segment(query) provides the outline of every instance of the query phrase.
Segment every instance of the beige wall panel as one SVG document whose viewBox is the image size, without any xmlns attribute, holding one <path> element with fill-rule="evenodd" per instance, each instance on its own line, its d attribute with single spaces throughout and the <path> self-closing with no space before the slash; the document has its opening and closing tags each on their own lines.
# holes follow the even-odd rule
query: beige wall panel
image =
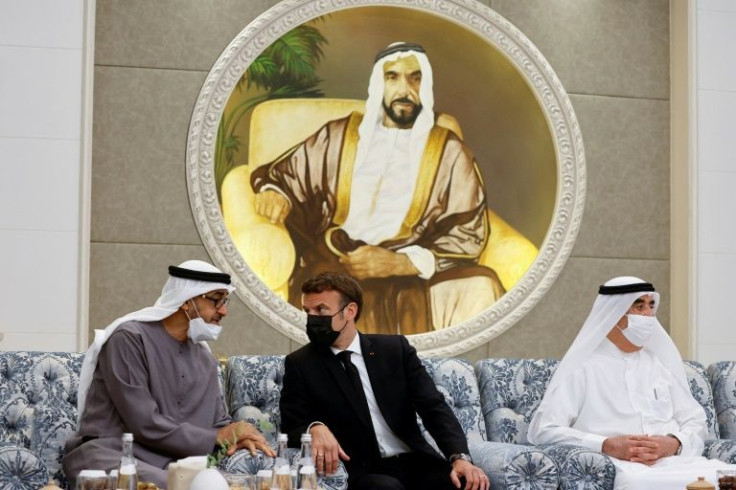
<svg viewBox="0 0 736 490">
<path fill-rule="evenodd" d="M 665 99 L 669 99 L 669 0 L 491 0 L 490 6 L 517 26 L 537 46 L 553 67 L 569 93 L 598 94 Z"/>
<path fill-rule="evenodd" d="M 154 305 L 168 276 L 167 267 L 174 265 L 190 259 L 210 260 L 203 246 L 170 245 L 111 244 L 93 243 L 91 248 L 90 307 L 90 339 L 94 338 L 92 329 L 103 328 L 116 318 L 144 307 Z M 228 317 L 223 321 L 223 331 L 218 341 L 210 343 L 212 350 L 218 355 L 253 354 L 287 354 L 290 345 L 288 339 L 267 325 L 251 311 L 239 299 L 235 298 L 229 309 Z"/>
<path fill-rule="evenodd" d="M 198 72 L 108 67 L 96 67 L 95 75 L 92 181 L 92 213 L 91 234 L 93 242 L 115 242 L 201 244 L 191 213 L 186 187 L 185 168 L 185 152 L 188 129 L 193 105 L 206 74 Z"/>
<path fill-rule="evenodd" d="M 234 37 L 248 24 L 264 11 L 276 4 L 278 0 L 105 0 L 97 2 L 96 21 L 95 65 L 108 65 L 167 68 L 191 70 L 208 70 Z"/>
<path fill-rule="evenodd" d="M 633 275 L 652 282 L 661 294 L 662 305 L 658 313 L 659 321 L 667 328 L 669 321 L 669 260 L 635 260 L 588 258 L 571 258 L 557 280 L 554 286 L 533 310 L 508 331 L 489 343 L 489 357 L 522 357 L 539 358 L 544 357 L 561 358 L 564 354 L 588 315 L 596 297 L 599 285 L 613 277 L 624 275 Z"/>
<path fill-rule="evenodd" d="M 669 143 L 669 102 L 653 100 L 571 95 L 571 99 L 581 126 L 585 146 L 587 165 L 587 185 L 584 218 L 573 252 L 573 256 L 669 259 L 670 190 Z"/>
</svg>

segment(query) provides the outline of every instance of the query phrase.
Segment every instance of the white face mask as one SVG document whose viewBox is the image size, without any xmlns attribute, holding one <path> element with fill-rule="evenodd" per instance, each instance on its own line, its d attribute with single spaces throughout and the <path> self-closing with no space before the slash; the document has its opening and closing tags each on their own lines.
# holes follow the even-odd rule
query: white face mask
<svg viewBox="0 0 736 490">
<path fill-rule="evenodd" d="M 628 314 L 627 316 L 628 322 L 628 327 L 624 329 L 619 328 L 623 335 L 633 344 L 638 347 L 643 347 L 652 335 L 657 324 L 656 316 L 648 316 Z"/>
<path fill-rule="evenodd" d="M 197 314 L 197 318 L 191 319 L 185 309 L 185 313 L 189 319 L 189 328 L 187 334 L 188 338 L 194 342 L 209 341 L 213 341 L 217 339 L 222 329 L 222 327 L 218 325 L 205 323 L 203 319 L 199 315 L 196 305 L 192 300 L 192 304 Z"/>
</svg>

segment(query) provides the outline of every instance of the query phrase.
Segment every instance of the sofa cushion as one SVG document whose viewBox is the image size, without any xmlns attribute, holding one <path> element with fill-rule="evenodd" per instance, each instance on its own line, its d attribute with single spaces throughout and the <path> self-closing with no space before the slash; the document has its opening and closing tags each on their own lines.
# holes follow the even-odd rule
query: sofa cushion
<svg viewBox="0 0 736 490">
<path fill-rule="evenodd" d="M 483 415 L 485 421 L 488 440 L 499 442 L 527 444 L 527 433 L 529 424 L 534 413 L 540 404 L 545 391 L 559 361 L 548 359 L 535 360 L 529 359 L 486 359 L 476 363 L 476 371 L 479 382 Z"/>
<path fill-rule="evenodd" d="M 38 456 L 26 448 L 6 442 L 0 442 L 0 488 L 4 490 L 36 490 L 44 485 L 48 482 L 49 476 L 46 466 Z"/>
<path fill-rule="evenodd" d="M 253 356 L 234 356 L 229 358 L 227 362 L 226 383 L 226 400 L 232 417 L 236 420 L 245 420 L 259 428 L 271 445 L 276 446 L 276 435 L 280 426 L 280 393 L 283 381 L 284 367 L 284 356 L 251 355 Z"/>
<path fill-rule="evenodd" d="M 724 361 L 712 364 L 707 368 L 711 379 L 714 395 L 715 409 L 721 437 L 725 439 L 736 439 L 736 361 Z"/>
<path fill-rule="evenodd" d="M 426 370 L 447 403 L 453 411 L 464 431 L 469 443 L 481 442 L 486 440 L 486 428 L 481 412 L 480 394 L 475 374 L 471 364 L 464 359 L 433 357 L 426 357 L 421 359 Z M 425 437 L 431 444 L 436 445 L 419 418 L 419 423 Z"/>
<path fill-rule="evenodd" d="M 4 441 L 11 441 L 28 449 L 42 458 L 44 464 L 55 478 L 63 480 L 60 470 L 61 446 L 68 435 L 76 429 L 77 412 L 76 408 L 79 373 L 84 353 L 19 352 L 0 352 L 0 409 L 3 413 L 0 417 L 0 438 Z"/>
<path fill-rule="evenodd" d="M 718 439 L 720 436 L 720 432 L 716 418 L 715 411 L 713 390 L 710 381 L 710 377 L 707 371 L 703 365 L 694 361 L 684 361 L 686 374 L 691 392 L 693 396 L 703 408 L 706 414 L 706 418 L 708 430 L 708 439 Z"/>
</svg>

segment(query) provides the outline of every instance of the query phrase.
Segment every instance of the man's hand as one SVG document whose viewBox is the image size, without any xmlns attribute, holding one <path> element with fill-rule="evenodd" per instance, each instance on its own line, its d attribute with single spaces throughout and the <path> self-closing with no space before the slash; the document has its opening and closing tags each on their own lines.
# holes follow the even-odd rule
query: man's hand
<svg viewBox="0 0 736 490">
<path fill-rule="evenodd" d="M 602 453 L 624 460 L 642 463 L 648 465 L 652 465 L 662 458 L 674 455 L 679 447 L 680 443 L 676 438 L 669 436 L 627 435 L 605 439 L 602 448 Z"/>
<path fill-rule="evenodd" d="M 315 464 L 317 470 L 320 475 L 327 473 L 329 475 L 333 474 L 337 471 L 339 460 L 349 461 L 350 457 L 345 453 L 330 430 L 324 425 L 314 425 L 309 431 L 312 437 L 312 447 Z"/>
<path fill-rule="evenodd" d="M 255 195 L 254 203 L 256 212 L 260 215 L 265 217 L 275 224 L 282 224 L 290 212 L 291 205 L 288 199 L 278 192 L 271 190 L 266 190 Z"/>
<path fill-rule="evenodd" d="M 357 279 L 380 278 L 384 278 L 394 276 L 405 276 L 418 275 L 419 272 L 406 254 L 397 253 L 382 247 L 371 245 L 364 245 L 340 258 L 340 263 L 345 266 L 349 273 Z"/>
<path fill-rule="evenodd" d="M 229 444 L 226 455 L 231 456 L 238 449 L 243 448 L 247 448 L 255 457 L 257 448 L 268 456 L 275 457 L 276 454 L 268 444 L 264 436 L 252 425 L 243 421 L 237 421 L 219 429 L 217 435 L 217 444 Z"/>
<path fill-rule="evenodd" d="M 460 488 L 461 484 L 460 477 L 464 477 L 466 482 L 464 489 L 467 490 L 486 490 L 490 489 L 490 483 L 488 478 L 483 470 L 475 466 L 468 461 L 461 459 L 456 459 L 452 465 L 452 469 L 450 474 L 451 480 L 456 488 Z"/>
</svg>

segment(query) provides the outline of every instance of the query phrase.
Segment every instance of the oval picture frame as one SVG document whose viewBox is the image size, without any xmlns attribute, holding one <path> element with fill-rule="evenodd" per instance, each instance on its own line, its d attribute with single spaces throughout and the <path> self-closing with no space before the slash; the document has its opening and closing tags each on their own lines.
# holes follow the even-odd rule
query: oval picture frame
<svg viewBox="0 0 736 490">
<path fill-rule="evenodd" d="M 384 9 L 398 9 L 409 18 L 416 16 L 447 26 L 448 32 L 464 32 L 485 45 L 492 54 L 507 63 L 526 85 L 543 116 L 550 138 L 549 147 L 554 156 L 554 184 L 550 193 L 545 229 L 538 231 L 538 253 L 526 270 L 496 303 L 467 320 L 432 332 L 408 335 L 410 342 L 424 355 L 451 356 L 461 354 L 489 341 L 510 328 L 532 309 L 552 286 L 571 253 L 583 216 L 586 177 L 584 148 L 580 128 L 567 93 L 547 60 L 523 33 L 495 11 L 472 0 L 290 0 L 281 2 L 262 14 L 241 31 L 223 52 L 210 71 L 197 98 L 191 119 L 186 148 L 186 177 L 191 208 L 202 242 L 215 264 L 231 275 L 237 294 L 251 310 L 279 332 L 300 343 L 307 343 L 304 314 L 279 296 L 264 283 L 244 259 L 231 237 L 223 217 L 215 169 L 215 156 L 219 124 L 228 101 L 251 63 L 272 43 L 299 25 L 325 17 L 380 12 Z M 399 37 L 398 41 L 414 41 Z M 494 176 L 504 173 L 490 171 Z"/>
</svg>

